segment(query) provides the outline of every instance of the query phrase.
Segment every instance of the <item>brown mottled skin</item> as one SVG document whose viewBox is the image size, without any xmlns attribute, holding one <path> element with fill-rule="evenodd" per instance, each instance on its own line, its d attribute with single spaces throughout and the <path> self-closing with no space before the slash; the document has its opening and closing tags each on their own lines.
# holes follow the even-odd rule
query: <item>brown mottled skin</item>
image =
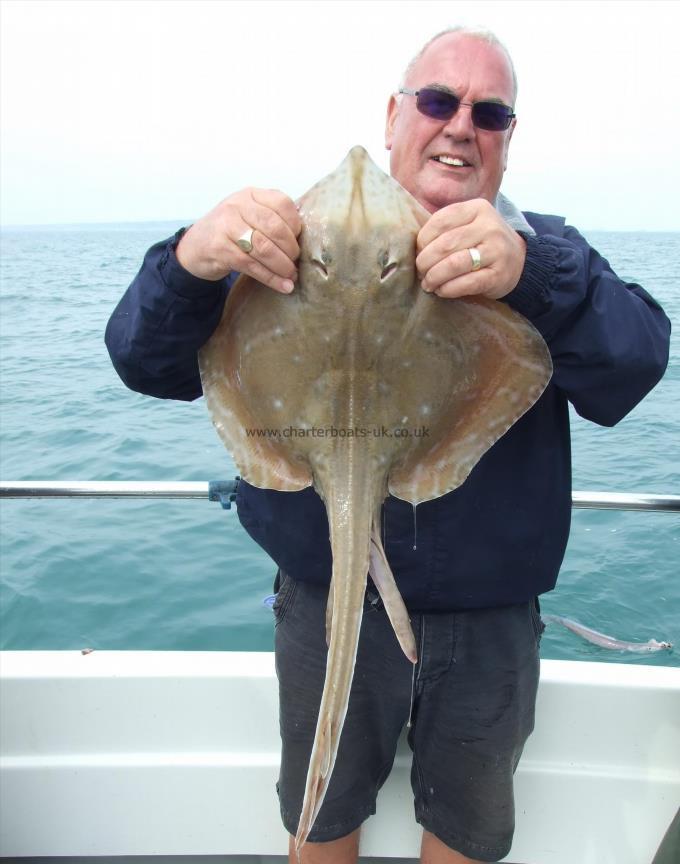
<svg viewBox="0 0 680 864">
<path fill-rule="evenodd" d="M 199 355 L 203 389 L 215 425 L 247 482 L 267 489 L 298 490 L 312 484 L 326 504 L 333 556 L 330 638 L 326 678 L 295 848 L 304 844 L 322 803 L 331 775 L 348 702 L 359 635 L 367 575 L 370 570 L 406 655 L 415 663 L 416 650 L 407 614 L 381 547 L 378 513 L 388 491 L 415 504 L 444 494 L 460 485 L 486 450 L 535 402 L 550 378 L 552 365 L 545 343 L 527 321 L 504 305 L 478 297 L 453 303 L 421 291 L 415 266 L 416 238 L 428 216 L 413 198 L 372 163 L 365 150 L 356 146 L 337 170 L 313 187 L 299 202 L 301 217 L 299 276 L 296 290 L 288 298 L 243 275 L 230 292 L 221 324 Z M 306 429 L 367 430 L 367 435 L 256 437 L 246 429 Z M 424 426 L 429 433 L 422 437 L 394 434 Z"/>
</svg>

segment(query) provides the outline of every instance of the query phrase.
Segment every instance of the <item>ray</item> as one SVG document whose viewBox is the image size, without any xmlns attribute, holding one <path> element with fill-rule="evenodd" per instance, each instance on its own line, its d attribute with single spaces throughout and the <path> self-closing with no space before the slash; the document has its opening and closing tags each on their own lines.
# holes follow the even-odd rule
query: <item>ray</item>
<svg viewBox="0 0 680 864">
<path fill-rule="evenodd" d="M 526 320 L 500 302 L 477 299 L 445 300 L 421 291 L 415 267 L 415 237 L 429 215 L 409 194 L 371 161 L 365 150 L 356 146 L 334 172 L 310 189 L 298 202 L 303 222 L 298 284 L 290 296 L 281 295 L 242 275 L 229 293 L 220 325 L 198 356 L 204 392 L 213 423 L 247 482 L 259 487 L 291 492 L 313 485 L 326 505 L 333 557 L 332 588 L 327 617 L 329 639 L 326 675 L 296 840 L 298 851 L 310 833 L 330 782 L 348 703 L 357 650 L 367 576 L 370 571 L 406 656 L 415 663 L 416 651 L 408 617 L 382 546 L 377 515 L 388 493 L 415 504 L 449 493 L 461 484 L 487 449 L 538 400 L 553 371 L 543 339 Z"/>
</svg>

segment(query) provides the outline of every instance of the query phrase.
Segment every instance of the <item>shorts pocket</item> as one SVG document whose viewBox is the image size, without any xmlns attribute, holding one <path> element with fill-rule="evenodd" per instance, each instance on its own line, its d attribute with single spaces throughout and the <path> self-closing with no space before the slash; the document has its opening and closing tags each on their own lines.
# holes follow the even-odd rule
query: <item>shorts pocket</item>
<svg viewBox="0 0 680 864">
<path fill-rule="evenodd" d="M 281 623 L 292 604 L 296 589 L 296 581 L 283 571 L 280 571 L 277 578 L 279 581 L 279 588 L 272 609 L 275 619 L 275 627 Z"/>
<path fill-rule="evenodd" d="M 541 638 L 544 630 L 545 630 L 545 624 L 541 618 L 540 613 L 540 607 L 538 598 L 533 599 L 535 600 L 529 602 L 531 622 L 535 641 L 537 648 L 540 647 Z"/>
</svg>

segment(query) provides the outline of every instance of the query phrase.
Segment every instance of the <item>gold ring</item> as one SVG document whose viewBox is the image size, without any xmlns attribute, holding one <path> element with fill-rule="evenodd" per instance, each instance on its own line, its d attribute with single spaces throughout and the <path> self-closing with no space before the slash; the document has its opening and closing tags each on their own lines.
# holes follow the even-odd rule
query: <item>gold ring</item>
<svg viewBox="0 0 680 864">
<path fill-rule="evenodd" d="M 253 250 L 253 245 L 252 241 L 254 230 L 253 228 L 248 228 L 239 238 L 236 242 L 239 248 L 244 252 L 249 254 Z"/>
<path fill-rule="evenodd" d="M 481 255 L 479 251 L 476 247 L 471 247 L 468 249 L 472 262 L 472 266 L 471 271 L 473 272 L 478 270 L 482 267 L 481 260 Z"/>
</svg>

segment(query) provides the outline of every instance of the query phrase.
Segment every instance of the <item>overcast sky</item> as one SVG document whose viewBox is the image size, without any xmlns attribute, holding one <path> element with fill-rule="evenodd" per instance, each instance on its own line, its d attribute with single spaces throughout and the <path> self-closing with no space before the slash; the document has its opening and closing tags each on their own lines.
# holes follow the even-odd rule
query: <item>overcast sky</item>
<svg viewBox="0 0 680 864">
<path fill-rule="evenodd" d="M 109 0 L 82 2 L 4 0 L 1 5 L 0 122 L 1 217 L 3 224 L 27 224 L 172 219 L 181 224 L 202 214 L 228 194 L 246 185 L 277 187 L 295 197 L 335 167 L 352 145 L 363 144 L 382 167 L 388 168 L 382 133 L 387 96 L 398 85 L 404 66 L 427 38 L 446 27 L 461 23 L 492 28 L 511 50 L 519 77 L 518 121 L 503 189 L 522 209 L 559 213 L 581 229 L 680 230 L 680 64 L 677 59 L 680 6 L 677 2 L 372 2 L 285 2 L 209 2 Z"/>
</svg>

